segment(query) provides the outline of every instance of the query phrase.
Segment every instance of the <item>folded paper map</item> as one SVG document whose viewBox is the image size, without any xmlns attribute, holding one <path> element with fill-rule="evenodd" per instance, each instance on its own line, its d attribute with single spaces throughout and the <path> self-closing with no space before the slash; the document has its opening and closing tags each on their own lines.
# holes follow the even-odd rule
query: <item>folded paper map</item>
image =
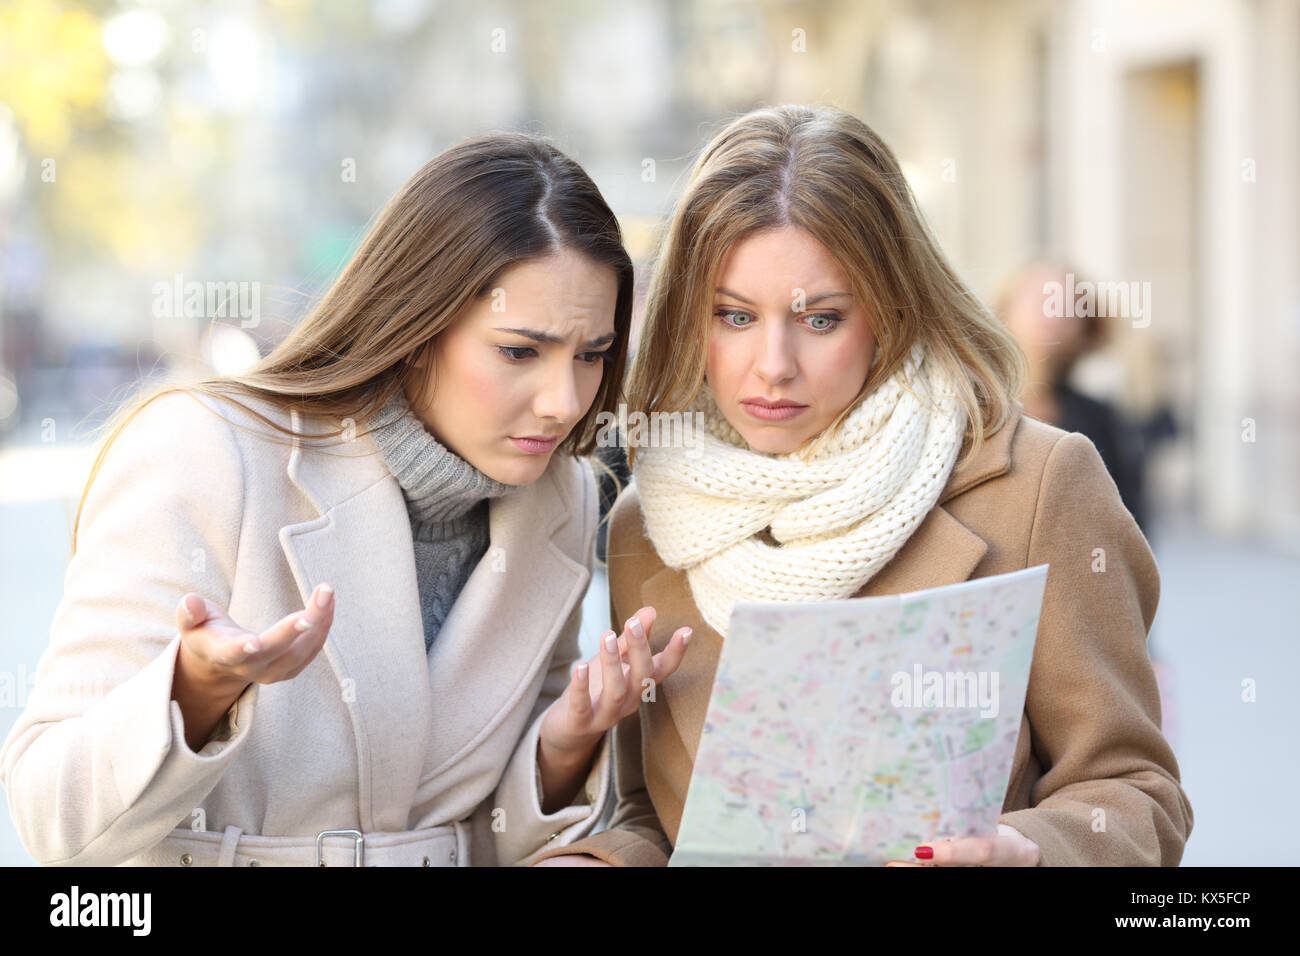
<svg viewBox="0 0 1300 956">
<path fill-rule="evenodd" d="M 907 594 L 814 603 L 748 603 L 735 606 L 721 656 L 670 865 L 879 865 L 893 859 L 910 860 L 915 846 L 940 837 L 995 835 L 1017 741 L 1048 567 L 1044 565 Z"/>
</svg>

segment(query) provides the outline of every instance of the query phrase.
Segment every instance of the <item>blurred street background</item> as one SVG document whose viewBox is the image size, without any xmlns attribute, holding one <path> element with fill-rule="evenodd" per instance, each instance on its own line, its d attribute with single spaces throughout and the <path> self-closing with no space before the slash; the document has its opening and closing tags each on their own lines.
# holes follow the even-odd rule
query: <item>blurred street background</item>
<svg viewBox="0 0 1300 956">
<path fill-rule="evenodd" d="M 92 460 L 94 429 L 136 381 L 239 370 L 278 342 L 348 258 L 369 219 L 414 171 L 451 143 L 488 130 L 515 129 L 546 135 L 588 170 L 620 218 L 643 291 L 658 229 L 697 151 L 730 117 L 767 103 L 826 103 L 849 109 L 878 131 L 898 156 L 934 231 L 963 277 L 1016 331 L 1032 360 L 1028 412 L 1093 438 L 1158 558 L 1163 590 L 1149 645 L 1162 687 L 1164 720 L 1196 818 L 1183 865 L 1300 865 L 1300 839 L 1280 813 L 1284 795 L 1300 788 L 1300 754 L 1281 679 L 1300 670 L 1300 626 L 1288 599 L 1300 590 L 1300 18 L 1297 0 L 902 0 L 523 2 L 408 0 L 231 2 L 0 0 L 0 737 L 21 713 L 62 589 L 75 508 Z M 1133 298 L 1078 320 L 1045 314 L 1044 283 L 1122 287 Z M 158 308 L 167 291 L 194 281 L 232 284 L 230 309 Z M 30 864 L 0 793 L 0 865 Z M 587 653 L 607 623 L 603 573 L 587 595 Z"/>
</svg>

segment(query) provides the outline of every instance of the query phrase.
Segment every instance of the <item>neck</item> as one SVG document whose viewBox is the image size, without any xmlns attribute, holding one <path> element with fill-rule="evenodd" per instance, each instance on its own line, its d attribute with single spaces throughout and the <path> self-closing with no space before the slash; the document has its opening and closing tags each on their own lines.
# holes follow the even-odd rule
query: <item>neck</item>
<svg viewBox="0 0 1300 956">
<path fill-rule="evenodd" d="M 494 480 L 441 444 L 416 416 L 404 394 L 399 392 L 382 407 L 373 420 L 371 436 L 387 466 L 401 487 L 413 522 L 423 523 L 455 521 L 462 518 L 482 501 L 511 493 L 517 487 Z"/>
</svg>

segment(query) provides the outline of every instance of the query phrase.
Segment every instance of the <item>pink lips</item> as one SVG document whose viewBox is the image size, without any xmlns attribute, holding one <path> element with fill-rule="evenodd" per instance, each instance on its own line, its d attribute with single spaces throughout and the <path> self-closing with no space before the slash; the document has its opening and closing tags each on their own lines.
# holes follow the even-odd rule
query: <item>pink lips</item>
<svg viewBox="0 0 1300 956">
<path fill-rule="evenodd" d="M 788 400 L 782 400 L 777 403 L 768 404 L 759 399 L 752 400 L 742 400 L 741 405 L 751 416 L 766 421 L 783 421 L 791 419 L 806 411 L 808 406 L 793 403 Z"/>
<path fill-rule="evenodd" d="M 559 435 L 548 438 L 544 436 L 531 436 L 521 438 L 511 437 L 509 439 L 515 446 L 528 453 L 535 454 L 545 454 L 551 452 L 556 446 L 560 439 Z"/>
</svg>

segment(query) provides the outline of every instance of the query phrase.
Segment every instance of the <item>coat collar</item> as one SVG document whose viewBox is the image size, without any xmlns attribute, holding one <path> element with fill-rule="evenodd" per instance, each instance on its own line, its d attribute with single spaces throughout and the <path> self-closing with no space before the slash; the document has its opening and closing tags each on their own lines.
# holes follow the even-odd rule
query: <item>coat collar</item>
<svg viewBox="0 0 1300 956">
<path fill-rule="evenodd" d="M 993 478 L 1007 473 L 1011 466 L 1011 443 L 1024 407 L 1017 401 L 1003 426 L 993 435 L 987 438 L 977 453 L 953 469 L 936 504 L 890 562 L 875 575 L 854 597 L 863 597 L 903 593 L 957 583 L 968 579 L 988 550 L 987 542 L 960 522 L 944 505 L 957 496 Z"/>
<path fill-rule="evenodd" d="M 1011 446 L 1015 431 L 1024 412 L 1022 403 L 1015 401 L 1011 407 L 1007 420 L 997 432 L 986 439 L 978 453 L 954 468 L 938 500 L 940 505 L 955 496 L 989 479 L 1006 473 L 1011 467 Z"/>
<path fill-rule="evenodd" d="M 367 435 L 341 445 L 314 448 L 295 438 L 287 475 L 319 511 L 318 517 L 282 527 L 278 534 L 304 604 L 317 584 L 326 580 L 335 587 L 337 607 L 331 631 L 322 652 L 337 676 L 356 736 L 362 829 L 404 828 L 416 787 L 477 746 L 511 710 L 549 656 L 556 634 L 587 587 L 591 571 L 556 544 L 555 537 L 581 510 L 580 492 L 557 476 L 568 462 L 556 460 L 536 482 L 489 502 L 489 546 L 459 594 L 430 652 L 426 653 L 409 517 L 401 490 Z M 296 410 L 290 418 L 294 432 L 303 431 L 303 422 Z"/>
<path fill-rule="evenodd" d="M 988 543 L 954 516 L 943 504 L 988 480 L 1007 473 L 1011 466 L 1011 443 L 1024 409 L 1017 401 L 1002 428 L 984 442 L 979 452 L 953 470 L 936 504 L 890 562 L 856 594 L 855 598 L 897 594 L 967 581 L 988 550 Z M 675 727 L 693 762 L 712 690 L 723 638 L 700 619 L 684 572 L 665 567 L 642 583 L 640 595 L 641 606 L 656 606 L 657 616 L 672 627 L 656 628 L 660 640 L 688 621 L 695 631 L 690 650 L 664 690 Z M 677 821 L 665 821 L 675 839 Z"/>
</svg>

